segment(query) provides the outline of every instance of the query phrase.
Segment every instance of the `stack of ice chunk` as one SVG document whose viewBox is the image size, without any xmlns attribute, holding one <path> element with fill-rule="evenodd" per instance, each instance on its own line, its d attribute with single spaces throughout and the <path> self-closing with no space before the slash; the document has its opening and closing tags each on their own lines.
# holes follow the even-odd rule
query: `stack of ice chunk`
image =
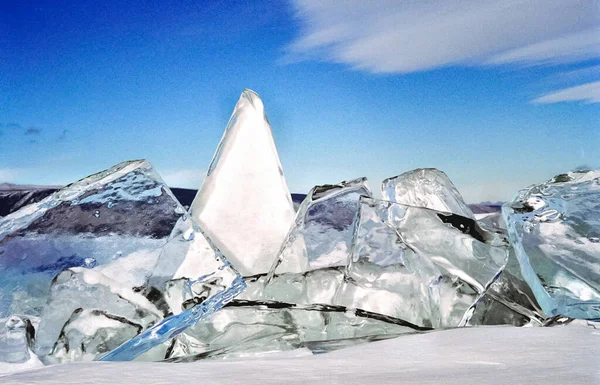
<svg viewBox="0 0 600 385">
<path fill-rule="evenodd" d="M 37 356 L 46 364 L 83 360 L 163 360 L 179 362 L 208 358 L 243 357 L 296 349 L 321 353 L 347 346 L 437 328 L 501 324 L 543 326 L 568 322 L 562 316 L 590 319 L 600 319 L 600 215 L 600 171 L 563 174 L 544 184 L 523 190 L 499 213 L 476 217 L 445 173 L 435 169 L 417 169 L 382 181 L 380 199 L 374 198 L 365 178 L 314 187 L 295 213 L 263 104 L 256 92 L 243 91 L 200 188 L 188 214 L 147 161 L 127 161 L 68 186 L 41 201 L 22 208 L 0 220 L 0 361 L 18 365 L 38 365 Z"/>
</svg>

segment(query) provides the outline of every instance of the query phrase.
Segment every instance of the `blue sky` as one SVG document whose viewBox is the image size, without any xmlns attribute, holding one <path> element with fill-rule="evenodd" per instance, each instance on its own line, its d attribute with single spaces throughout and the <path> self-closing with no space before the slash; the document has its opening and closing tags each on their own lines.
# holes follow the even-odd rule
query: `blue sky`
<svg viewBox="0 0 600 385">
<path fill-rule="evenodd" d="M 401 1 L 370 1 L 299 0 L 293 1 L 186 1 L 160 5 L 146 1 L 94 1 L 0 2 L 0 182 L 47 184 L 65 184 L 127 159 L 148 158 L 171 185 L 198 188 L 241 90 L 248 87 L 262 95 L 291 192 L 306 192 L 314 185 L 367 176 L 376 191 L 382 179 L 419 167 L 437 167 L 447 173 L 468 201 L 507 200 L 518 189 L 580 166 L 600 168 L 600 1 L 527 0 L 466 2 L 457 0 Z"/>
</svg>

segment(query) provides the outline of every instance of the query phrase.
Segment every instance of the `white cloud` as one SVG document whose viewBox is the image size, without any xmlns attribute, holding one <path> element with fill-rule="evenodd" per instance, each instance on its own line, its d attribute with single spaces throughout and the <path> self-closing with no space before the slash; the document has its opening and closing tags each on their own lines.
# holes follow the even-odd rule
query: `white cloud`
<svg viewBox="0 0 600 385">
<path fill-rule="evenodd" d="M 557 38 L 551 39 L 521 47 L 495 56 L 488 60 L 487 63 L 494 64 L 520 63 L 521 64 L 556 64 L 558 63 L 579 61 L 593 58 L 599 55 L 600 51 L 600 29 L 596 28 L 591 29 Z"/>
<path fill-rule="evenodd" d="M 582 101 L 588 103 L 600 103 L 600 81 L 598 81 L 577 86 L 556 91 L 542 96 L 534 100 L 533 103 L 547 104 L 561 102 Z"/>
<path fill-rule="evenodd" d="M 178 170 L 164 173 L 163 178 L 169 187 L 174 187 L 199 189 L 206 174 L 206 170 L 190 169 L 186 169 L 182 170 Z"/>
<path fill-rule="evenodd" d="M 598 0 L 486 0 L 474 1 L 450 0 L 395 1 L 375 0 L 294 0 L 297 15 L 302 23 L 302 35 L 289 46 L 288 60 L 314 58 L 348 64 L 355 68 L 375 72 L 405 73 L 452 65 L 493 65 L 514 63 L 522 65 L 551 64 L 574 62 L 598 56 L 600 49 Z"/>
</svg>

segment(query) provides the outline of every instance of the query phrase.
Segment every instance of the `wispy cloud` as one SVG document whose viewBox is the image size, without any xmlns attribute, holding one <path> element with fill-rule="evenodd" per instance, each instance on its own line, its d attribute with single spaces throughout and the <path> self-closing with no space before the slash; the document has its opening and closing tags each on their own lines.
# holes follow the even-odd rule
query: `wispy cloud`
<svg viewBox="0 0 600 385">
<path fill-rule="evenodd" d="M 308 58 L 348 64 L 354 68 L 377 73 L 404 73 L 427 70 L 452 65 L 493 65 L 510 64 L 529 65 L 571 63 L 597 56 L 600 51 L 598 0 L 508 0 L 504 1 L 488 0 L 468 2 L 460 0 L 441 0 L 419 1 L 351 0 L 341 2 L 337 0 L 294 0 L 297 15 L 302 24 L 302 35 L 288 47 L 288 59 L 299 60 Z"/>
<path fill-rule="evenodd" d="M 569 34 L 562 37 L 550 39 L 521 47 L 494 56 L 486 62 L 490 64 L 505 64 L 516 63 L 526 65 L 558 64 L 581 61 L 594 58 L 600 54 L 600 28 L 590 28 L 590 29 L 576 33 Z"/>
<path fill-rule="evenodd" d="M 195 189 L 199 189 L 204 178 L 206 174 L 206 170 L 192 169 L 182 169 L 184 170 L 179 170 L 167 172 L 163 173 L 163 178 L 167 184 L 171 187 L 191 188 Z"/>
<path fill-rule="evenodd" d="M 595 80 L 600 78 L 600 64 L 598 65 L 593 65 L 566 71 L 562 71 L 555 74 L 550 78 L 546 79 L 547 81 L 551 81 L 556 83 L 571 84 L 583 83 Z"/>
<path fill-rule="evenodd" d="M 25 130 L 25 135 L 39 135 L 41 133 L 41 129 L 35 127 L 31 127 Z"/>
<path fill-rule="evenodd" d="M 553 92 L 542 96 L 532 101 L 533 103 L 546 104 L 562 102 L 566 102 L 581 101 L 587 103 L 600 103 L 600 81 L 598 81 L 577 86 L 559 90 Z"/>
</svg>

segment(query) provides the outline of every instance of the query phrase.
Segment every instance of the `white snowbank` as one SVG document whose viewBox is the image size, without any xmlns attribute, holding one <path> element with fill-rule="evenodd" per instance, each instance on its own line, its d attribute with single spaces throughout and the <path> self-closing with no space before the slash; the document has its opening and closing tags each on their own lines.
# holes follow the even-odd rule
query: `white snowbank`
<svg viewBox="0 0 600 385">
<path fill-rule="evenodd" d="M 357 346 L 322 355 L 290 358 L 289 354 L 253 360 L 207 361 L 179 364 L 136 362 L 118 363 L 90 363 L 59 365 L 0 377 L 1 384 L 142 384 L 146 385 L 191 383 L 204 385 L 242 383 L 246 385 L 257 384 L 361 384 L 478 384 L 591 384 L 600 382 L 600 330 L 584 326 L 563 326 L 548 328 L 528 328 L 496 327 L 466 328 L 405 336 L 394 339 Z"/>
</svg>

